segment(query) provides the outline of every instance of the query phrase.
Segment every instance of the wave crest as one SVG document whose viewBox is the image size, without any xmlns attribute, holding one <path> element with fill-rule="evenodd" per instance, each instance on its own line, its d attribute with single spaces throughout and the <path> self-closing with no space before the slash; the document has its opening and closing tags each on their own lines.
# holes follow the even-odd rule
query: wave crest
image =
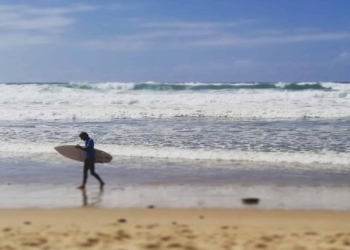
<svg viewBox="0 0 350 250">
<path fill-rule="evenodd" d="M 331 85 L 325 86 L 321 83 L 245 83 L 161 83 L 151 82 L 133 83 L 113 82 L 99 83 L 77 82 L 73 82 L 69 83 L 41 83 L 21 84 L 24 85 L 35 85 L 43 87 L 44 90 L 48 91 L 59 88 L 82 90 L 86 90 L 109 91 L 113 90 L 118 91 L 138 91 L 142 90 L 147 91 L 199 91 L 222 90 L 277 90 L 300 91 L 309 90 L 330 91 L 334 90 Z M 13 83 L 8 85 L 14 85 Z"/>
</svg>

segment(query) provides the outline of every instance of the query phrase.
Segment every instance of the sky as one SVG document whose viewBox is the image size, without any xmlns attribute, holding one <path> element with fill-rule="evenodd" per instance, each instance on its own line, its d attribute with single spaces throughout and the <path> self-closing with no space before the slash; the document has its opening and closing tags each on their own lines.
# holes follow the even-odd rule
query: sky
<svg viewBox="0 0 350 250">
<path fill-rule="evenodd" d="M 139 82 L 144 81 L 167 82 L 228 82 L 285 81 L 350 81 L 350 0 L 168 0 L 87 0 L 83 1 L 53 0 L 1 0 L 0 5 L 0 82 Z"/>
</svg>

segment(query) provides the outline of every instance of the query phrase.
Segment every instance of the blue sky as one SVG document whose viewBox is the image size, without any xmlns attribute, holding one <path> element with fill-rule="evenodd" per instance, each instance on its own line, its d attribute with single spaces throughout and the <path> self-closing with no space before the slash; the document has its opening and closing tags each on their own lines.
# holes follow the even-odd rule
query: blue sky
<svg viewBox="0 0 350 250">
<path fill-rule="evenodd" d="M 0 4 L 0 82 L 88 81 L 93 82 L 115 81 L 119 82 L 146 81 L 171 82 L 194 81 L 216 82 L 245 81 L 350 81 L 350 16 L 347 12 L 350 8 L 350 1 L 346 0 L 221 0 L 126 0 L 122 1 L 112 0 L 99 1 L 37 0 L 28 1 L 4 0 Z"/>
</svg>

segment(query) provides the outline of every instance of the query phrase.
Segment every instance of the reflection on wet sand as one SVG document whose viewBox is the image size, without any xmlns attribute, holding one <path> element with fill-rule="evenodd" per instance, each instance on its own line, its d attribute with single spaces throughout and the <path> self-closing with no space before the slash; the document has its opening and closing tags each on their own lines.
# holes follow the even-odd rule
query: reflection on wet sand
<svg viewBox="0 0 350 250">
<path fill-rule="evenodd" d="M 95 193 L 89 194 L 91 199 L 89 203 L 89 201 L 88 196 L 86 190 L 87 189 L 80 190 L 82 191 L 83 205 L 82 205 L 83 207 L 92 206 L 98 206 L 102 201 L 103 191 L 104 191 L 102 187 L 97 193 Z"/>
</svg>

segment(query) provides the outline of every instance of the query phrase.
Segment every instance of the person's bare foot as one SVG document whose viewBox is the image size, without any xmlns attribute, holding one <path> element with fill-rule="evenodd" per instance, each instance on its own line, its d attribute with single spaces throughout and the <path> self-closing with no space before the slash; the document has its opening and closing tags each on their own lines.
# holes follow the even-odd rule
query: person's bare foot
<svg viewBox="0 0 350 250">
<path fill-rule="evenodd" d="M 79 189 L 84 190 L 85 188 L 85 186 L 83 185 L 80 186 L 76 188 Z"/>
<path fill-rule="evenodd" d="M 105 184 L 106 183 L 102 182 L 100 184 L 100 189 L 104 189 L 103 188 Z"/>
</svg>

